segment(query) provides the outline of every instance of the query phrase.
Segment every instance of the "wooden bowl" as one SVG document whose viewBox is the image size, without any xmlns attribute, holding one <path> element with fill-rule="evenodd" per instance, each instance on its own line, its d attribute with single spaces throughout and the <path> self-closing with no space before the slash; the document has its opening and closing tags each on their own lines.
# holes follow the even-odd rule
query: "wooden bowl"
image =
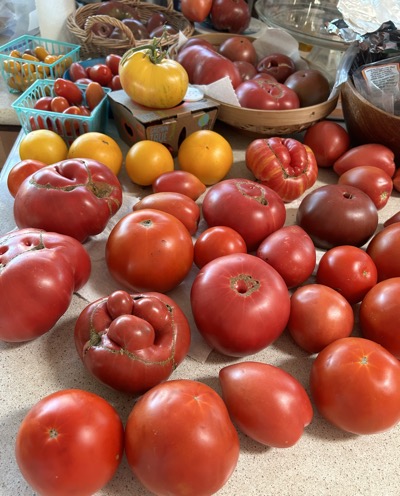
<svg viewBox="0 0 400 496">
<path fill-rule="evenodd" d="M 399 138 L 400 132 L 400 117 L 388 113 L 374 106 L 359 93 L 351 81 L 347 81 L 342 85 L 341 92 L 341 98 L 343 114 L 347 129 L 354 146 L 367 143 L 378 143 L 386 146 L 394 152 L 396 158 L 396 162 L 400 165 L 400 142 Z"/>
<path fill-rule="evenodd" d="M 290 110 L 271 111 L 245 108 L 225 103 L 217 100 L 220 105 L 218 110 L 217 119 L 236 128 L 252 134 L 271 136 L 292 134 L 303 131 L 318 121 L 324 119 L 336 108 L 339 96 L 338 93 L 334 98 L 313 106 Z M 215 47 L 219 47 L 225 39 L 234 35 L 227 33 L 209 33 L 211 34 L 196 35 L 192 37 L 208 39 Z M 253 42 L 256 38 L 249 37 Z M 171 53 L 173 57 L 174 46 Z"/>
</svg>

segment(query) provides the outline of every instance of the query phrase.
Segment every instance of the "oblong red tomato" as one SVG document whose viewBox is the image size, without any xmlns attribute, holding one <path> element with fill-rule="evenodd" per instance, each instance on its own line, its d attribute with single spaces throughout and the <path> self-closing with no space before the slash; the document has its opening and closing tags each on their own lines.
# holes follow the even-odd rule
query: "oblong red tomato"
<svg viewBox="0 0 400 496">
<path fill-rule="evenodd" d="M 350 185 L 358 188 L 365 192 L 372 200 L 379 211 L 381 209 L 387 204 L 393 189 L 393 182 L 390 176 L 381 168 L 373 166 L 359 166 L 348 170 L 341 174 L 338 180 L 338 184 Z"/>
<path fill-rule="evenodd" d="M 156 386 L 139 398 L 135 404 L 127 420 L 125 442 L 128 463 L 135 475 L 144 486 L 154 494 L 193 495 L 210 495 L 215 493 L 228 481 L 236 466 L 239 455 L 239 441 L 237 432 L 231 421 L 226 407 L 220 396 L 210 387 L 203 383 L 186 379 L 170 380 Z"/>
<path fill-rule="evenodd" d="M 316 249 L 309 235 L 300 226 L 295 225 L 291 226 L 285 226 L 272 233 L 263 240 L 257 249 L 256 255 L 276 269 L 284 280 L 289 289 L 298 286 L 307 280 L 312 274 L 314 270 L 316 262 Z"/>
<path fill-rule="evenodd" d="M 174 170 L 162 174 L 156 179 L 152 185 L 152 189 L 154 193 L 163 192 L 175 192 L 184 194 L 195 201 L 206 191 L 206 185 L 199 180 L 195 175 L 187 171 L 179 170 Z"/>
<path fill-rule="evenodd" d="M 378 281 L 400 276 L 400 259 L 399 255 L 400 251 L 400 222 L 395 222 L 385 227 L 374 235 L 367 246 L 367 253 L 372 259 L 377 267 L 378 275 Z"/>
<path fill-rule="evenodd" d="M 226 366 L 219 371 L 219 378 L 222 390 L 222 396 L 226 404 L 231 417 L 241 431 L 253 439 L 268 446 L 280 448 L 290 447 L 297 443 L 303 434 L 304 428 L 311 423 L 313 416 L 313 411 L 310 399 L 302 384 L 291 375 L 282 369 L 265 363 L 248 361 Z"/>
<path fill-rule="evenodd" d="M 72 81 L 61 78 L 57 78 L 54 83 L 54 91 L 57 96 L 61 96 L 67 99 L 71 105 L 80 105 L 83 99 L 83 93 L 81 89 Z"/>
<path fill-rule="evenodd" d="M 394 152 L 384 145 L 372 143 L 366 144 L 351 148 L 336 160 L 333 165 L 333 170 L 339 175 L 350 169 L 355 167 L 368 165 L 378 167 L 385 171 L 390 177 L 393 177 L 396 167 L 394 160 Z"/>
<path fill-rule="evenodd" d="M 247 146 L 245 155 L 246 165 L 249 170 L 254 174 L 255 178 L 275 191 L 281 197 L 284 202 L 290 202 L 299 197 L 308 189 L 315 184 L 318 173 L 318 169 L 314 154 L 311 148 L 292 138 L 271 137 L 273 138 L 257 139 L 253 141 Z"/>
<path fill-rule="evenodd" d="M 230 254 L 215 259 L 204 266 L 194 279 L 191 290 L 190 299 L 194 319 L 198 329 L 208 344 L 221 353 L 232 356 L 244 356 L 255 353 L 268 346 L 281 335 L 288 321 L 290 309 L 290 301 L 287 286 L 276 270 L 256 256 L 248 254 Z"/>
<path fill-rule="evenodd" d="M 387 350 L 379 344 L 367 339 L 358 337 L 347 337 L 335 341 L 323 349 L 312 364 L 310 379 L 311 395 L 320 414 L 334 425 L 345 431 L 361 435 L 377 433 L 390 429 L 397 425 L 400 420 L 400 362 Z"/>
<path fill-rule="evenodd" d="M 191 235 L 195 234 L 198 227 L 200 216 L 200 208 L 196 202 L 187 196 L 181 193 L 173 192 L 158 192 L 146 196 L 133 205 L 133 211 L 136 211 L 148 208 L 159 210 L 166 212 L 174 216 L 181 221 L 188 230 Z"/>
</svg>

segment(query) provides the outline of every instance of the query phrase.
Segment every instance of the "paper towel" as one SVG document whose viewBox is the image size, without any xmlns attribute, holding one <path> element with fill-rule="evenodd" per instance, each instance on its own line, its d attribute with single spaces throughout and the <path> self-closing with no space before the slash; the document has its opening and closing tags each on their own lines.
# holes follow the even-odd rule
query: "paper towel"
<svg viewBox="0 0 400 496">
<path fill-rule="evenodd" d="M 75 11 L 76 7 L 75 0 L 59 0 L 58 2 L 54 2 L 54 0 L 35 0 L 40 33 L 40 37 L 63 42 L 72 42 L 72 37 L 66 26 L 66 21 L 69 15 Z"/>
</svg>

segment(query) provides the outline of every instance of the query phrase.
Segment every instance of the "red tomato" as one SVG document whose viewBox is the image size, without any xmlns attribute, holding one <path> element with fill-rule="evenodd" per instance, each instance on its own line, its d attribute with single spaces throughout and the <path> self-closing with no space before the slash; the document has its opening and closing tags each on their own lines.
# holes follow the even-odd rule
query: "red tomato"
<svg viewBox="0 0 400 496">
<path fill-rule="evenodd" d="M 367 252 L 374 262 L 377 268 L 378 274 L 378 281 L 400 276 L 400 259 L 399 255 L 400 251 L 400 223 L 393 223 L 375 234 L 367 246 Z"/>
<path fill-rule="evenodd" d="M 184 313 L 172 299 L 162 293 L 152 293 L 130 294 L 121 290 L 89 304 L 81 313 L 75 324 L 75 342 L 78 353 L 85 366 L 98 380 L 114 389 L 138 395 L 143 393 L 162 381 L 166 380 L 184 359 L 188 351 L 190 343 L 190 326 Z"/>
<path fill-rule="evenodd" d="M 190 198 L 182 193 L 170 192 L 158 192 L 146 196 L 133 205 L 133 211 L 145 209 L 154 209 L 169 213 L 181 221 L 188 230 L 191 235 L 195 234 L 198 227 L 200 216 L 200 207 Z"/>
<path fill-rule="evenodd" d="M 50 111 L 51 109 L 50 105 L 53 98 L 54 97 L 48 96 L 44 96 L 35 101 L 34 105 L 34 109 L 39 110 Z"/>
<path fill-rule="evenodd" d="M 251 18 L 251 12 L 248 3 L 244 0 L 213 0 L 210 15 L 210 19 L 213 26 L 217 31 L 226 31 L 230 33 L 242 33 L 249 26 Z"/>
<path fill-rule="evenodd" d="M 221 225 L 230 227 L 238 232 L 242 236 L 246 243 L 248 251 L 256 250 L 261 241 L 270 234 L 283 226 L 286 218 L 286 209 L 280 196 L 267 186 L 247 179 L 226 179 L 215 184 L 208 190 L 204 198 L 202 208 L 203 215 L 209 227 Z"/>
<path fill-rule="evenodd" d="M 119 74 L 119 64 L 122 58 L 122 56 L 117 54 L 108 54 L 105 59 L 105 63 L 109 68 L 114 76 Z"/>
<path fill-rule="evenodd" d="M 120 417 L 114 408 L 100 396 L 89 392 L 77 389 L 68 389 L 56 392 L 43 398 L 33 406 L 21 423 L 17 436 L 15 450 L 17 462 L 23 476 L 33 489 L 44 496 L 65 496 L 69 494 L 78 494 L 82 496 L 90 496 L 102 488 L 112 479 L 122 459 L 124 447 L 124 430 Z"/>
<path fill-rule="evenodd" d="M 209 42 L 199 42 L 197 38 L 193 38 L 193 43 L 190 38 L 181 48 L 178 53 L 176 59 L 185 69 L 188 75 L 190 84 L 194 82 L 194 74 L 199 65 L 204 53 L 208 50 L 214 52 L 216 51 L 212 45 L 210 46 Z"/>
<path fill-rule="evenodd" d="M 237 60 L 239 61 L 234 61 L 235 66 L 238 68 L 242 79 L 242 81 L 246 81 L 254 78 L 254 77 L 257 73 L 255 67 L 250 63 L 245 61 Z"/>
<path fill-rule="evenodd" d="M 201 268 L 209 262 L 218 257 L 234 253 L 247 253 L 247 247 L 245 242 L 241 235 L 238 232 L 231 228 L 226 226 L 215 226 L 209 228 L 202 232 L 195 242 L 194 247 L 194 262 L 198 268 Z"/>
<path fill-rule="evenodd" d="M 258 62 L 257 67 L 257 72 L 264 72 L 273 76 L 279 83 L 283 83 L 289 76 L 295 72 L 296 68 L 295 64 L 292 58 L 284 54 L 280 53 L 270 53 L 265 56 Z"/>
<path fill-rule="evenodd" d="M 321 120 L 307 129 L 303 139 L 303 143 L 311 148 L 315 155 L 317 163 L 319 167 L 331 167 L 337 159 L 343 155 L 350 147 L 350 138 L 344 127 L 334 121 L 326 120 Z"/>
<path fill-rule="evenodd" d="M 210 387 L 200 382 L 189 380 L 171 380 L 156 386 L 139 398 L 128 417 L 125 439 L 127 460 L 134 474 L 145 487 L 154 494 L 169 494 L 177 496 L 193 495 L 206 496 L 216 493 L 227 481 L 235 469 L 239 455 L 239 441 L 237 432 L 231 421 L 226 407 L 220 396 Z"/>
<path fill-rule="evenodd" d="M 212 6 L 213 0 L 181 0 L 180 5 L 180 9 L 182 13 L 189 21 L 193 22 L 197 22 L 201 23 L 207 18 L 210 12 Z"/>
<path fill-rule="evenodd" d="M 400 211 L 398 211 L 390 217 L 384 221 L 383 226 L 386 227 L 387 227 L 392 224 L 398 222 L 400 222 Z"/>
<path fill-rule="evenodd" d="M 49 331 L 66 311 L 71 303 L 73 293 L 78 290 L 88 281 L 91 270 L 91 264 L 89 255 L 80 243 L 71 237 L 56 233 L 50 233 L 31 228 L 16 231 L 3 235 L 0 239 L 1 266 L 0 279 L 0 339 L 9 342 L 19 342 L 31 340 Z M 19 311 L 23 304 L 23 312 Z"/>
<path fill-rule="evenodd" d="M 317 283 L 325 285 L 334 289 L 344 296 L 352 305 L 361 301 L 367 293 L 377 282 L 378 272 L 375 264 L 371 257 L 361 248 L 349 245 L 341 245 L 330 249 L 323 254 L 320 260 L 316 274 L 316 279 Z"/>
<path fill-rule="evenodd" d="M 312 274 L 314 270 L 316 262 L 316 252 L 314 244 L 308 234 L 299 226 L 294 225 L 292 226 L 285 226 L 272 233 L 263 240 L 256 251 L 257 256 L 272 266 L 282 277 L 289 288 L 293 288 L 305 282 Z"/>
<path fill-rule="evenodd" d="M 256 72 L 255 66 L 257 63 L 257 53 L 252 41 L 248 37 L 244 36 L 230 36 L 224 40 L 221 44 L 218 49 L 219 53 L 220 53 L 229 59 L 233 61 L 244 61 L 251 64 Z"/>
<path fill-rule="evenodd" d="M 85 78 L 87 78 L 87 73 L 86 69 L 81 63 L 77 62 L 73 62 L 70 66 L 68 71 L 69 73 L 70 79 L 75 82 L 80 79 Z"/>
<path fill-rule="evenodd" d="M 182 282 L 189 272 L 193 263 L 193 244 L 191 236 L 185 226 L 173 215 L 155 209 L 143 209 L 126 215 L 114 226 L 107 240 L 106 249 L 106 262 L 111 275 L 120 283 L 137 291 L 156 291 L 164 293 L 172 289 Z"/>
<path fill-rule="evenodd" d="M 41 169 L 34 173 L 29 180 L 22 183 L 16 195 L 14 205 L 14 213 L 15 221 L 18 227 L 35 227 L 49 231 L 53 231 L 72 236 L 83 243 L 89 236 L 101 233 L 105 228 L 109 220 L 119 209 L 122 203 L 122 188 L 115 174 L 102 163 L 89 159 L 67 159 Z"/>
<path fill-rule="evenodd" d="M 201 182 L 195 175 L 189 172 L 181 170 L 176 170 L 168 172 L 162 174 L 156 179 L 152 185 L 153 193 L 162 192 L 175 192 L 184 194 L 195 201 L 206 191 L 206 185 Z"/>
<path fill-rule="evenodd" d="M 80 88 L 72 81 L 61 78 L 57 78 L 54 83 L 54 91 L 56 95 L 64 97 L 69 101 L 71 105 L 77 105 L 81 104 L 83 98 L 83 94 Z"/>
<path fill-rule="evenodd" d="M 253 78 L 242 82 L 236 87 L 235 92 L 241 107 L 265 110 L 288 110 L 295 109 L 300 107 L 300 102 L 298 96 L 294 91 L 283 84 L 279 83 L 269 82 L 263 78 Z"/>
<path fill-rule="evenodd" d="M 242 82 L 241 77 L 238 69 L 233 62 L 217 52 L 216 51 L 207 49 L 203 47 L 196 47 L 201 54 L 200 58 L 196 60 L 196 64 L 193 73 L 193 84 L 206 85 L 216 81 L 224 77 L 230 77 L 233 88 L 235 88 Z"/>
<path fill-rule="evenodd" d="M 400 296 L 400 277 L 393 277 L 377 283 L 366 295 L 361 303 L 360 310 L 360 326 L 363 337 L 379 343 L 398 359 L 400 359 L 400 336 L 399 332 L 400 324 L 400 310 L 399 306 Z"/>
<path fill-rule="evenodd" d="M 57 96 L 52 98 L 50 105 L 50 110 L 54 112 L 63 113 L 66 109 L 70 107 L 70 104 L 66 98 L 61 96 Z"/>
<path fill-rule="evenodd" d="M 111 69 L 105 64 L 98 63 L 100 64 L 96 64 L 90 68 L 90 77 L 93 81 L 98 83 L 103 86 L 107 86 L 111 81 L 114 75 Z"/>
<path fill-rule="evenodd" d="M 122 89 L 121 80 L 120 82 L 120 77 L 117 73 L 117 75 L 114 75 L 109 85 L 113 91 L 116 91 Z"/>
<path fill-rule="evenodd" d="M 317 408 L 323 417 L 342 430 L 357 434 L 371 434 L 387 430 L 397 425 L 400 420 L 400 363 L 395 357 L 379 344 L 367 339 L 356 337 L 349 337 L 337 340 L 326 347 L 317 357 L 312 366 L 310 378 L 311 393 Z"/>
<path fill-rule="evenodd" d="M 333 165 L 333 170 L 339 175 L 352 168 L 366 165 L 378 167 L 382 169 L 391 177 L 394 175 L 396 168 L 393 151 L 381 144 L 370 143 L 351 148 L 336 160 Z"/>
<path fill-rule="evenodd" d="M 314 154 L 311 149 L 297 140 L 290 138 L 273 137 L 271 138 L 253 140 L 247 147 L 245 157 L 247 168 L 254 174 L 255 178 L 278 193 L 284 202 L 290 202 L 301 196 L 304 192 L 315 184 L 318 173 L 318 169 Z"/>
<path fill-rule="evenodd" d="M 396 170 L 393 177 L 393 186 L 396 191 L 400 192 L 400 169 L 396 169 Z"/>
<path fill-rule="evenodd" d="M 215 259 L 204 266 L 194 279 L 190 293 L 191 306 L 196 326 L 208 344 L 221 353 L 232 356 L 244 356 L 255 353 L 267 347 L 281 335 L 288 321 L 290 308 L 289 294 L 285 283 L 275 269 L 257 257 L 249 254 L 230 254 Z"/>
<path fill-rule="evenodd" d="M 29 159 L 25 159 L 15 164 L 10 171 L 7 177 L 7 186 L 10 193 L 14 198 L 21 184 L 26 178 L 31 176 L 33 173 L 48 165 L 45 163 L 37 160 Z"/>
<path fill-rule="evenodd" d="M 219 373 L 219 378 L 222 389 L 222 395 L 232 419 L 242 432 L 259 442 L 268 446 L 283 448 L 290 447 L 297 443 L 303 434 L 304 428 L 311 423 L 313 416 L 313 411 L 310 399 L 301 383 L 286 371 L 271 365 L 259 362 L 243 362 L 223 367 Z"/>
<path fill-rule="evenodd" d="M 317 187 L 303 198 L 297 210 L 296 221 L 311 237 L 315 245 L 326 250 L 339 245 L 348 245 L 361 246 L 369 240 L 374 233 L 378 225 L 378 212 L 371 198 L 361 190 L 352 186 L 333 184 Z"/>
<path fill-rule="evenodd" d="M 393 189 L 393 182 L 390 176 L 385 171 L 378 167 L 372 166 L 357 166 L 346 171 L 339 177 L 338 184 L 343 184 L 357 187 L 366 193 L 372 200 L 378 210 L 382 209 L 387 204 Z"/>
<path fill-rule="evenodd" d="M 97 81 L 93 81 L 88 84 L 85 93 L 86 102 L 89 109 L 92 110 L 102 101 L 105 95 L 105 92 L 102 86 Z"/>
<path fill-rule="evenodd" d="M 321 284 L 308 284 L 297 289 L 293 294 L 291 298 L 291 304 L 290 315 L 287 327 L 289 332 L 296 344 L 309 353 L 318 353 L 326 346 L 337 339 L 350 336 L 353 329 L 354 321 L 354 314 L 351 306 L 345 298 L 340 293 L 329 287 Z"/>
</svg>

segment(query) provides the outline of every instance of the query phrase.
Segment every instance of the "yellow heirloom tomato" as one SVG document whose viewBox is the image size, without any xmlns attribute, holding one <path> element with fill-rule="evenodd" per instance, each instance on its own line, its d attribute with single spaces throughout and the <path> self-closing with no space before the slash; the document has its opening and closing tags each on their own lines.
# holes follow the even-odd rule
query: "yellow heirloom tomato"
<svg viewBox="0 0 400 496">
<path fill-rule="evenodd" d="M 181 103 L 186 93 L 189 84 L 187 72 L 177 61 L 167 58 L 166 52 L 155 43 L 128 50 L 123 56 L 120 62 L 119 69 L 120 80 L 122 88 L 133 101 L 147 107 L 162 109 L 171 108 Z"/>
</svg>

